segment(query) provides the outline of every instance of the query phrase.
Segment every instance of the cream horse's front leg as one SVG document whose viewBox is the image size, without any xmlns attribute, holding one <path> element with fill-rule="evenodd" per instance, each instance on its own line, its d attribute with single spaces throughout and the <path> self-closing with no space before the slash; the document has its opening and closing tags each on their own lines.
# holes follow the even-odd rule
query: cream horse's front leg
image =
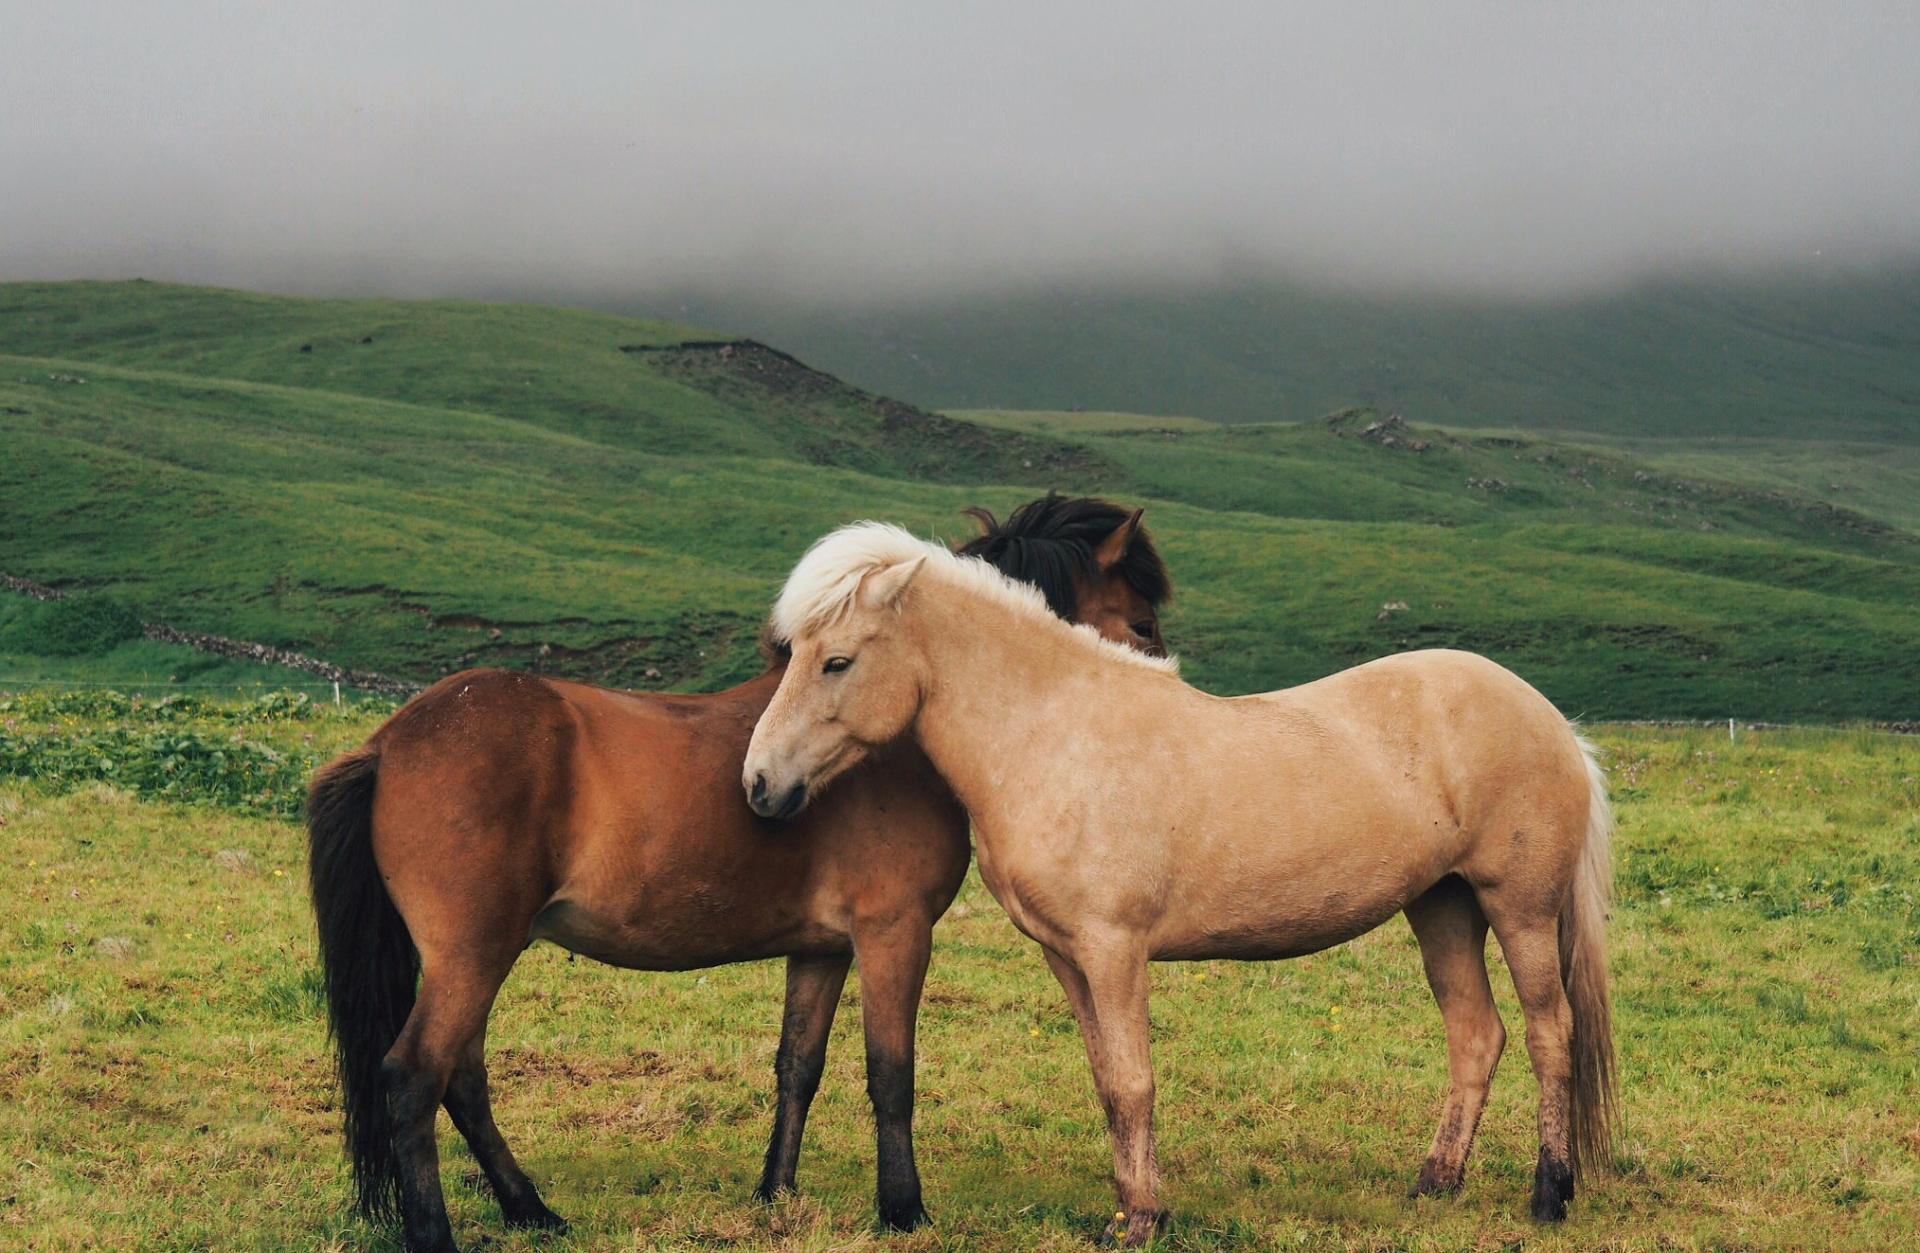
<svg viewBox="0 0 1920 1253">
<path fill-rule="evenodd" d="M 1150 1053 L 1147 956 L 1144 943 L 1138 936 L 1118 932 L 1077 944 L 1071 956 L 1047 950 L 1047 957 L 1079 1019 L 1098 1091 L 1107 1116 L 1115 1161 L 1115 1180 L 1119 1209 L 1106 1235 L 1132 1248 L 1147 1244 L 1166 1219 L 1158 1201 L 1159 1178 L 1154 1141 L 1153 1114 L 1155 1090 Z"/>
</svg>

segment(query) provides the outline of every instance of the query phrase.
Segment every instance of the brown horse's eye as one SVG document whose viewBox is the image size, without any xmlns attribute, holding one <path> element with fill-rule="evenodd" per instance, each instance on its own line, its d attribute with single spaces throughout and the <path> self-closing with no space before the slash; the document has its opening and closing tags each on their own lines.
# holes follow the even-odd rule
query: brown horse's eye
<svg viewBox="0 0 1920 1253">
<path fill-rule="evenodd" d="M 823 667 L 823 673 L 830 674 L 837 674 L 845 671 L 852 665 L 852 659 L 844 656 L 836 656 L 827 659 Z"/>
<path fill-rule="evenodd" d="M 1137 637 L 1143 640 L 1151 640 L 1154 636 L 1156 624 L 1152 621 L 1143 621 L 1132 623 L 1130 628 Z"/>
</svg>

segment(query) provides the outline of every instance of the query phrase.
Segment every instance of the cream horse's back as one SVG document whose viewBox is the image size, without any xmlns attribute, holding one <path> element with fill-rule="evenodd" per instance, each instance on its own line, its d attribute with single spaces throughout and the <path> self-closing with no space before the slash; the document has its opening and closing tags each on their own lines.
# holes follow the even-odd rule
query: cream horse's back
<svg viewBox="0 0 1920 1253">
<path fill-rule="evenodd" d="M 1580 1165 L 1604 1160 L 1612 1121 L 1612 1042 L 1604 940 L 1612 831 L 1602 775 L 1571 725 L 1527 683 L 1489 660 L 1453 650 L 1400 654 L 1288 691 L 1224 700 L 1192 689 L 1167 669 L 1051 619 L 1044 606 L 978 563 L 965 562 L 892 529 L 865 525 L 829 535 L 797 567 L 775 611 L 775 629 L 792 640 L 795 660 L 755 731 L 744 778 L 756 796 L 811 796 L 874 746 L 910 733 L 971 813 L 982 877 L 1018 927 L 1040 944 L 1079 1021 L 1111 1131 L 1121 1212 L 1115 1233 L 1142 1244 L 1160 1222 L 1145 965 L 1156 958 L 1279 958 L 1325 948 L 1406 913 L 1447 1030 L 1451 1087 L 1416 1193 L 1457 1189 L 1506 1035 L 1488 983 L 1485 938 L 1491 927 L 1507 960 L 1527 1023 L 1527 1047 L 1541 1089 L 1534 1217 L 1563 1218 Z"/>
<path fill-rule="evenodd" d="M 1195 956 L 1286 957 L 1338 944 L 1381 923 L 1449 874 L 1458 874 L 1477 890 L 1530 909 L 1558 898 L 1580 854 L 1590 811 L 1588 763 L 1570 726 L 1540 694 L 1504 668 L 1471 653 L 1435 650 L 1386 658 L 1298 688 L 1223 701 L 1180 686 L 1181 702 L 1213 706 L 1195 716 L 1171 712 L 1144 730 L 1138 761 L 1169 762 L 1164 787 L 1085 814 L 1090 825 L 1123 829 L 1129 837 L 1114 852 L 1138 867 L 1145 857 L 1163 861 L 1167 874 L 1135 878 L 1163 890 L 1151 932 L 1150 955 L 1157 960 Z M 1094 885 L 1081 916 L 1115 900 L 1110 887 Z M 1190 873 L 1197 863 L 1230 871 L 1216 875 Z"/>
</svg>

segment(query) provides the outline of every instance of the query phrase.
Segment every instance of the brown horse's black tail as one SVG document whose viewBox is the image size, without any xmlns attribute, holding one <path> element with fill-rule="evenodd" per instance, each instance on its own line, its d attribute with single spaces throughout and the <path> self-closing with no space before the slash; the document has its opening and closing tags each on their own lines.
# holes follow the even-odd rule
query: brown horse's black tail
<svg viewBox="0 0 1920 1253">
<path fill-rule="evenodd" d="M 343 1094 L 345 1132 L 361 1211 L 373 1220 L 392 1220 L 398 1213 L 399 1175 L 382 1076 L 382 1064 L 413 1008 L 420 961 L 405 924 L 386 890 L 372 851 L 371 812 L 379 765 L 378 750 L 370 746 L 342 755 L 316 773 L 310 785 L 306 814 L 311 892 L 316 916 L 331 1032 Z"/>
</svg>

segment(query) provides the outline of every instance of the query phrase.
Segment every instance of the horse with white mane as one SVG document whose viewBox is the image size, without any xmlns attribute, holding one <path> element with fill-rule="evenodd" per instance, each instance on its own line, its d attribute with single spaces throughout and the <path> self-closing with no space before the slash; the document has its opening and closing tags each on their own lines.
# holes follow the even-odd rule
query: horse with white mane
<svg viewBox="0 0 1920 1253">
<path fill-rule="evenodd" d="M 794 569 L 773 611 L 773 631 L 792 645 L 792 661 L 753 735 L 742 777 L 756 811 L 791 815 L 876 748 L 910 735 L 971 814 L 982 878 L 1017 926 L 1040 944 L 1078 1019 L 1111 1131 L 1120 1210 L 1111 1232 L 1138 1246 L 1164 1221 L 1153 1139 L 1147 964 L 1150 960 L 1290 958 L 1338 944 L 1405 912 L 1447 1028 L 1451 1087 L 1416 1193 L 1456 1190 L 1506 1035 L 1488 984 L 1484 938 L 1491 925 L 1516 983 L 1541 1096 L 1533 1217 L 1560 1220 L 1581 1167 L 1603 1164 L 1611 1141 L 1614 1078 L 1604 926 L 1611 885 L 1609 804 L 1592 752 L 1544 697 L 1512 673 L 1478 655 L 1440 650 L 1395 655 L 1286 691 L 1222 700 L 1183 683 L 1173 663 L 1143 656 L 1055 618 L 1033 590 L 892 526 L 862 522 L 823 537 Z"/>
</svg>

